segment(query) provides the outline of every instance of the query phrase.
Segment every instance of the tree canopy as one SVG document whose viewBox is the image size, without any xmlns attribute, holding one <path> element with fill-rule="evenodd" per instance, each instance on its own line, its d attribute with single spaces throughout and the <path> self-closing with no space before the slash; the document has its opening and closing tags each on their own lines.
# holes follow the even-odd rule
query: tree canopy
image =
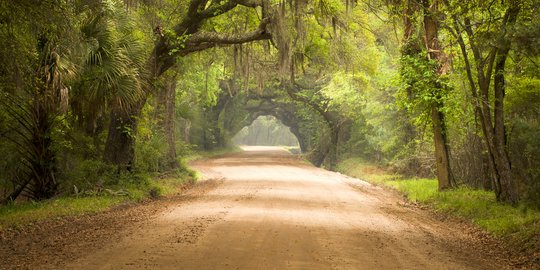
<svg viewBox="0 0 540 270">
<path fill-rule="evenodd" d="M 355 156 L 372 161 L 402 174 L 437 177 L 440 191 L 462 185 L 493 190 L 500 201 L 515 203 L 525 201 L 538 206 L 540 202 L 540 126 L 539 122 L 540 106 L 540 21 L 536 15 L 540 8 L 539 1 L 364 0 L 43 0 L 0 1 L 0 150 L 5 153 L 0 161 L 0 197 L 5 203 L 22 195 L 34 199 L 44 199 L 78 190 L 114 183 L 115 174 L 156 173 L 184 169 L 181 160 L 191 152 L 229 146 L 233 136 L 262 116 L 273 116 L 285 125 L 296 138 L 304 154 L 313 164 L 331 169 L 344 157 Z"/>
</svg>

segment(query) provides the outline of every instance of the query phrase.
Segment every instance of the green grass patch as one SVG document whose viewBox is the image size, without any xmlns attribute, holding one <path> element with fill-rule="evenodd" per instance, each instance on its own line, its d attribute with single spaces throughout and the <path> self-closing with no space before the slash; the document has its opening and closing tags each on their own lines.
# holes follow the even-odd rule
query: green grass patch
<svg viewBox="0 0 540 270">
<path fill-rule="evenodd" d="M 68 197 L 58 198 L 40 202 L 28 202 L 19 204 L 0 206 L 0 231 L 10 227 L 14 227 L 42 220 L 55 218 L 65 216 L 75 216 L 90 213 L 101 212 L 109 209 L 113 206 L 123 202 L 124 198 L 113 196 L 107 196 L 78 197 Z"/>
<path fill-rule="evenodd" d="M 223 148 L 207 151 L 199 151 L 192 153 L 187 157 L 183 159 L 183 162 L 188 162 L 203 159 L 218 157 L 226 154 L 233 153 L 241 152 L 243 150 L 238 146 L 232 146 L 224 148 Z"/>
<path fill-rule="evenodd" d="M 58 218 L 68 216 L 75 216 L 106 211 L 120 204 L 132 202 L 139 202 L 151 198 L 155 198 L 175 194 L 181 186 L 185 185 L 188 181 L 193 181 L 191 177 L 184 175 L 175 175 L 159 178 L 155 178 L 139 175 L 122 175 L 117 183 L 110 185 L 98 190 L 93 190 L 81 191 L 77 194 L 54 198 L 49 200 L 38 202 L 31 201 L 0 206 L 0 231 L 10 228 L 15 228 L 27 224 L 44 220 Z"/>
<path fill-rule="evenodd" d="M 438 211 L 469 220 L 488 231 L 495 236 L 504 238 L 527 249 L 534 250 L 540 250 L 540 211 L 522 205 L 515 207 L 497 202 L 494 193 L 490 191 L 478 190 L 462 186 L 458 188 L 441 192 L 438 191 L 438 182 L 434 179 L 421 179 L 417 178 L 407 179 L 395 174 L 391 174 L 379 167 L 357 158 L 351 158 L 338 163 L 337 170 L 343 173 L 369 182 L 374 184 L 393 188 L 401 192 L 410 200 L 429 206 Z"/>
</svg>

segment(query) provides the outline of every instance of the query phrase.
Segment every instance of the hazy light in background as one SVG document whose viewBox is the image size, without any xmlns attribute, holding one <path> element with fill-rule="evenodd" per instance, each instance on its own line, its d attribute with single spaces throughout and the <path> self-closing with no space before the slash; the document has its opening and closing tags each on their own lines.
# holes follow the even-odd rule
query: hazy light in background
<svg viewBox="0 0 540 270">
<path fill-rule="evenodd" d="M 298 147 L 299 145 L 298 140 L 288 127 L 284 125 L 277 119 L 273 116 L 260 116 L 249 126 L 245 127 L 232 138 L 233 143 L 237 145 L 249 145 L 272 146 L 285 146 Z"/>
</svg>

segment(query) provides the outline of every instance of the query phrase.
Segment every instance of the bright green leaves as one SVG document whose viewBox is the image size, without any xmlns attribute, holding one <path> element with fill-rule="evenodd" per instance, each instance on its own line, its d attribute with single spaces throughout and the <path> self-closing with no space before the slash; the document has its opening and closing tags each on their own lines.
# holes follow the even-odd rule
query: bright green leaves
<svg viewBox="0 0 540 270">
<path fill-rule="evenodd" d="M 174 55 L 186 47 L 186 43 L 188 39 L 189 39 L 191 35 L 183 34 L 185 35 L 177 35 L 173 30 L 169 29 L 165 29 L 163 32 L 165 36 L 169 46 L 171 48 L 168 53 L 170 55 Z"/>
<path fill-rule="evenodd" d="M 89 107 L 80 109 L 85 112 L 94 115 L 98 114 L 109 105 L 115 106 L 125 109 L 135 102 L 141 97 L 143 84 L 141 77 L 147 55 L 141 33 L 135 30 L 132 18 L 128 17 L 121 5 L 109 5 L 98 6 L 85 12 L 88 18 L 81 23 L 81 31 L 84 38 L 81 69 L 79 77 L 74 84 L 74 99 Z"/>
<path fill-rule="evenodd" d="M 338 0 L 321 0 L 317 1 L 314 1 L 314 11 L 321 16 L 337 16 L 344 12 L 345 12 L 346 8 L 342 1 Z"/>
<path fill-rule="evenodd" d="M 507 96 L 507 105 L 506 109 L 511 112 L 524 117 L 531 116 L 536 117 L 540 116 L 540 78 L 522 77 L 510 77 L 509 79 L 513 81 L 513 84 L 508 87 Z"/>
<path fill-rule="evenodd" d="M 344 72 L 337 72 L 332 75 L 332 78 L 326 86 L 321 89 L 322 93 L 329 101 L 330 108 L 340 111 L 341 113 L 349 118 L 355 118 L 360 112 L 362 107 L 365 103 L 365 98 L 363 93 L 370 85 L 370 81 L 369 77 L 365 76 L 348 74 Z"/>
<path fill-rule="evenodd" d="M 447 78 L 438 74 L 438 63 L 428 59 L 426 54 L 423 52 L 413 56 L 406 55 L 402 56 L 401 61 L 400 73 L 402 82 L 402 86 L 397 96 L 397 100 L 399 105 L 413 115 L 415 124 L 419 126 L 424 126 L 431 122 L 430 111 L 433 105 L 437 105 L 443 109 L 440 105 L 445 104 L 448 99 L 451 88 Z"/>
<path fill-rule="evenodd" d="M 179 84 L 178 88 L 182 91 L 188 92 L 197 103 L 203 106 L 212 106 L 216 104 L 218 95 L 221 90 L 219 86 L 219 82 L 224 79 L 223 66 L 210 56 L 200 55 L 194 55 L 183 59 L 182 60 L 181 64 L 185 69 L 179 80 Z"/>
<path fill-rule="evenodd" d="M 255 9 L 247 7 L 242 6 L 238 6 L 230 11 L 224 14 L 215 17 L 205 22 L 203 28 L 205 31 L 209 31 L 236 33 L 252 30 L 257 28 L 260 22 L 261 14 Z"/>
</svg>

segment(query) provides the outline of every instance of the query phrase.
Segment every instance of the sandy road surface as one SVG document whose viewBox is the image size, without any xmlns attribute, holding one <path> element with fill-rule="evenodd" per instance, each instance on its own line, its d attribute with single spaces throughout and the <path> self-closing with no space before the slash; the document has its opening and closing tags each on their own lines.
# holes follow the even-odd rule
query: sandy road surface
<svg viewBox="0 0 540 270">
<path fill-rule="evenodd" d="M 189 201 L 167 209 L 141 226 L 134 228 L 124 237 L 67 265 L 66 269 L 501 269 L 505 266 L 486 255 L 478 254 L 472 240 L 458 228 L 452 228 L 420 210 L 403 205 L 398 197 L 389 192 L 354 179 L 307 165 L 282 150 L 274 148 L 250 147 L 244 152 L 194 164 L 195 169 L 201 171 L 205 178 L 212 179 L 214 187 Z"/>
</svg>

